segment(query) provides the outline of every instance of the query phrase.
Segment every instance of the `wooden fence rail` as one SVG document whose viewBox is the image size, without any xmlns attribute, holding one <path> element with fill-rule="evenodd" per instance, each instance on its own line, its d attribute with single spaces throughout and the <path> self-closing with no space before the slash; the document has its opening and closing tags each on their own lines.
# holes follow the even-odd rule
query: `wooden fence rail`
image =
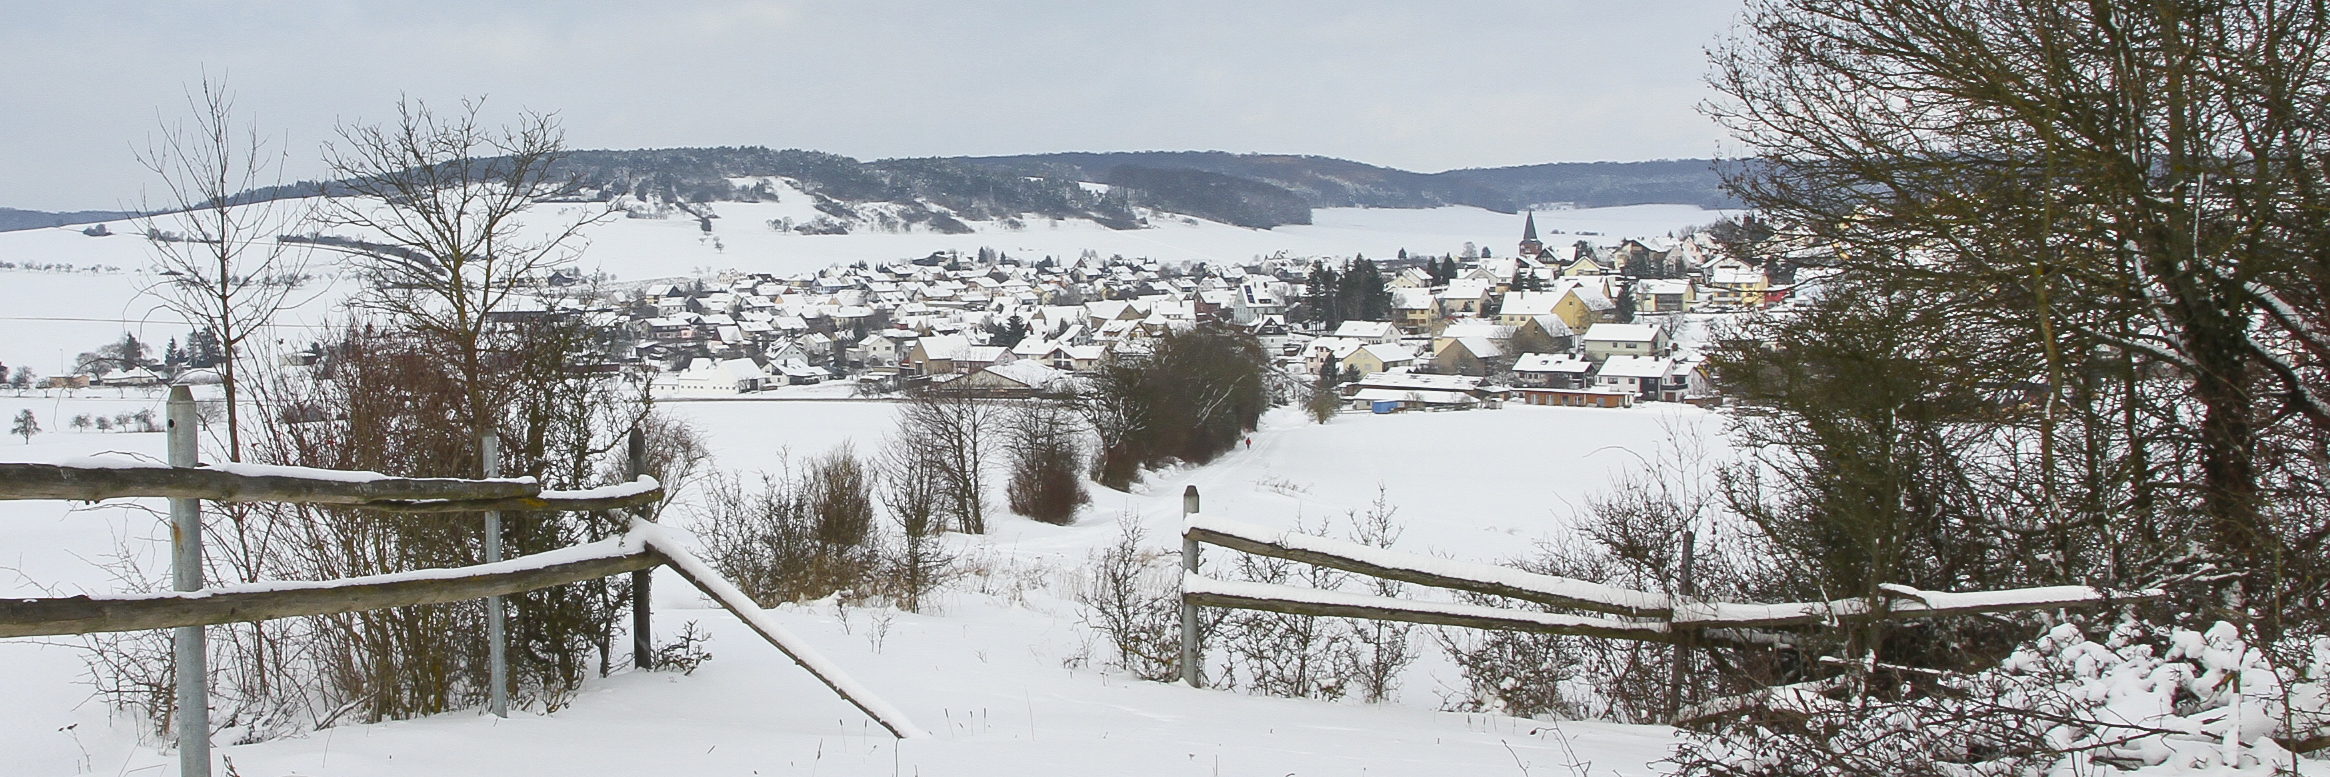
<svg viewBox="0 0 2330 777">
<path fill-rule="evenodd" d="M 1410 583 L 1506 597 L 1564 608 L 1617 616 L 1579 624 L 1580 629 L 1605 629 L 1616 623 L 1661 624 L 1658 630 L 1619 628 L 1607 637 L 1672 642 L 1672 632 L 1688 630 L 1798 628 L 1832 623 L 1906 619 L 2027 610 L 2089 607 L 2159 598 L 2160 591 L 2116 592 L 2082 586 L 2060 586 L 1967 593 L 1929 591 L 1894 585 L 1881 586 L 1885 598 L 1875 603 L 1862 599 L 1768 604 L 1700 601 L 1486 564 L 1457 561 L 1289 532 L 1249 523 L 1191 515 L 1184 536 L 1190 541 Z M 1253 604 L 1290 607 L 1320 607 L 1328 603 L 1304 598 L 1313 589 L 1273 586 L 1275 594 L 1235 597 Z M 1336 599 L 1336 606 L 1405 610 L 1430 603 L 1362 596 L 1370 601 Z M 1198 599 L 1227 597 L 1219 588 L 1228 582 L 1187 575 Z"/>
<path fill-rule="evenodd" d="M 643 547 L 625 547 L 616 539 L 488 564 L 314 582 L 270 582 L 216 587 L 190 592 L 0 599 L 0 637 L 48 636 L 200 626 L 366 611 L 391 607 L 458 602 L 585 581 L 662 565 L 662 558 Z"/>
<path fill-rule="evenodd" d="M 443 478 L 396 478 L 375 473 L 226 463 L 181 468 L 127 458 L 87 458 L 70 463 L 0 463 L 0 500 L 46 499 L 84 501 L 139 497 L 194 499 L 233 503 L 272 502 L 338 505 L 397 512 L 592 511 L 638 507 L 660 501 L 665 494 L 651 476 L 630 483 L 581 491 L 544 490 L 532 478 L 479 480 Z"/>
<path fill-rule="evenodd" d="M 204 465 L 198 462 L 194 401 L 187 386 L 175 386 L 168 401 L 169 464 L 117 457 L 88 458 L 59 463 L 0 463 L 0 500 L 46 499 L 92 501 L 154 496 L 171 499 L 174 592 L 163 593 L 0 599 L 0 638 L 173 628 L 181 774 L 196 777 L 211 774 L 204 626 L 292 617 L 329 615 L 404 606 L 485 599 L 634 572 L 634 627 L 645 631 L 645 571 L 660 566 L 671 567 L 837 694 L 901 739 L 927 736 L 896 709 L 869 692 L 771 620 L 755 603 L 643 517 L 634 517 L 625 536 L 504 561 L 499 560 L 494 518 L 501 512 L 603 511 L 653 506 L 666 496 L 659 482 L 641 473 L 645 454 L 638 429 L 631 438 L 631 482 L 578 491 L 543 490 L 533 478 L 398 478 L 375 473 L 232 463 Z M 323 581 L 264 582 L 205 588 L 202 579 L 200 500 L 236 503 L 268 502 L 317 504 L 404 513 L 480 512 L 488 515 L 487 564 Z M 489 433 L 481 439 L 492 474 L 494 441 Z M 635 636 L 635 653 L 649 645 L 643 634 Z M 501 688 L 496 660 L 496 714 Z"/>
<path fill-rule="evenodd" d="M 1534 573 L 1507 567 L 1423 556 L 1201 515 L 1193 488 L 1185 497 L 1184 570 L 1182 580 L 1184 681 L 1198 686 L 1195 607 L 1211 606 L 1303 615 L 1343 617 L 1672 644 L 1686 650 L 1699 646 L 1771 646 L 1797 643 L 1794 631 L 1822 625 L 2045 609 L 2081 608 L 2160 598 L 2161 591 L 2114 592 L 2077 585 L 1966 593 L 1931 591 L 1886 584 L 1877 598 L 1771 604 L 1715 602 Z M 1392 580 L 1508 598 L 1582 612 L 1577 614 L 1390 598 L 1347 592 L 1208 578 L 1196 572 L 1200 543 Z"/>
</svg>

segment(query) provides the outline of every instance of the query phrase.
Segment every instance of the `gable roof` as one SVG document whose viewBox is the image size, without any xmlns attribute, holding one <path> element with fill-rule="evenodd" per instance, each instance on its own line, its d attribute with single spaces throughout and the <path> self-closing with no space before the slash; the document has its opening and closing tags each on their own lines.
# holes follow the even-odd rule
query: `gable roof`
<svg viewBox="0 0 2330 777">
<path fill-rule="evenodd" d="M 1518 372 L 1573 373 L 1584 373 L 1592 369 L 1593 363 L 1582 358 L 1567 354 L 1530 353 L 1521 355 L 1514 364 L 1513 371 Z"/>
<path fill-rule="evenodd" d="M 1663 334 L 1658 326 L 1645 324 L 1598 323 L 1591 326 L 1583 337 L 1587 341 L 1620 342 L 1653 342 Z"/>
<path fill-rule="evenodd" d="M 1389 322 L 1348 320 L 1341 323 L 1332 336 L 1366 339 L 1377 339 L 1396 335 L 1397 330 L 1395 325 Z"/>
<path fill-rule="evenodd" d="M 1643 356 L 1618 355 L 1610 357 L 1596 375 L 1600 377 L 1635 378 L 1664 378 L 1673 372 L 1673 362 L 1668 359 Z"/>
</svg>

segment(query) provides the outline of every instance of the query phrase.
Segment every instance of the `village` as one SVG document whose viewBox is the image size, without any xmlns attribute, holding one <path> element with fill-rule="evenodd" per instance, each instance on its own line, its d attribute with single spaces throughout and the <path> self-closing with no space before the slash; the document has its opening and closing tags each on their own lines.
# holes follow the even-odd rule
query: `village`
<svg viewBox="0 0 2330 777">
<path fill-rule="evenodd" d="M 1161 262 L 1087 253 L 1070 260 L 945 252 L 910 261 L 853 264 L 790 277 L 731 272 L 710 281 L 652 283 L 640 289 L 623 325 L 637 338 L 618 358 L 651 367 L 658 394 L 680 396 L 752 394 L 849 379 L 860 397 L 934 384 L 1001 398 L 1063 392 L 1107 362 L 1144 353 L 1150 338 L 1210 321 L 1251 331 L 1294 383 L 1335 390 L 1345 410 L 1377 412 L 1495 408 L 1505 403 L 1626 408 L 1638 402 L 1719 402 L 1694 342 L 1681 334 L 1706 319 L 1783 303 L 1794 288 L 1760 267 L 1726 255 L 1704 234 L 1549 246 L 1527 214 L 1515 252 L 1467 249 L 1462 255 L 1386 260 L 1267 257 L 1243 266 Z M 1331 289 L 1315 289 L 1322 266 L 1368 277 L 1345 282 L 1382 301 L 1334 316 Z"/>
</svg>

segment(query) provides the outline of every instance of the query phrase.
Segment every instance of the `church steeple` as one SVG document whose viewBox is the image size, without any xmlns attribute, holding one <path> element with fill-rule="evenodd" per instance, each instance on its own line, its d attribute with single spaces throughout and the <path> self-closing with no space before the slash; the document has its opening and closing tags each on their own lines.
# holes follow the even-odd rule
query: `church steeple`
<svg viewBox="0 0 2330 777">
<path fill-rule="evenodd" d="M 1531 210 L 1525 217 L 1524 233 L 1519 246 L 1519 252 L 1522 257 L 1535 258 L 1543 252 L 1543 244 L 1539 241 L 1534 223 L 1534 214 Z"/>
</svg>

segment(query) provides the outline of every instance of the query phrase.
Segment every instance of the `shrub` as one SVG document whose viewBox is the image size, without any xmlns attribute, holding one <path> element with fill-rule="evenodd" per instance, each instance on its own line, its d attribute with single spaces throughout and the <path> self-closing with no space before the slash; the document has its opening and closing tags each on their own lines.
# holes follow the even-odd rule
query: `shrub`
<svg viewBox="0 0 2330 777">
<path fill-rule="evenodd" d="M 1078 508 L 1092 501 L 1084 486 L 1083 452 L 1079 440 L 1081 430 L 1074 415 L 1066 408 L 1050 400 L 1032 399 L 1016 406 L 1010 416 L 1005 447 L 1009 460 L 1009 478 L 1005 490 L 1011 510 L 1043 522 L 1062 525 L 1073 523 Z"/>
</svg>

